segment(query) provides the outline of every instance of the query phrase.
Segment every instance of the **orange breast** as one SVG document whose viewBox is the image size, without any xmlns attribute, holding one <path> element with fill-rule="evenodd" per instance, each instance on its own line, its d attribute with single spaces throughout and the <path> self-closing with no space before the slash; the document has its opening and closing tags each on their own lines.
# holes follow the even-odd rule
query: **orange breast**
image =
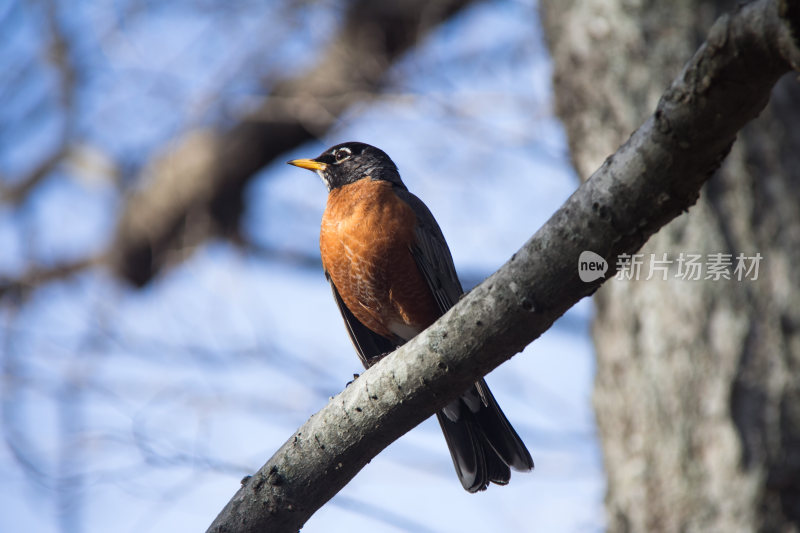
<svg viewBox="0 0 800 533">
<path fill-rule="evenodd" d="M 373 331 L 388 338 L 396 338 L 399 324 L 417 332 L 423 330 L 439 317 L 439 310 L 431 293 L 411 254 L 416 217 L 411 207 L 394 194 L 389 182 L 366 179 L 335 189 L 329 195 L 321 226 L 320 245 L 323 264 L 346 305 L 359 321 Z"/>
</svg>

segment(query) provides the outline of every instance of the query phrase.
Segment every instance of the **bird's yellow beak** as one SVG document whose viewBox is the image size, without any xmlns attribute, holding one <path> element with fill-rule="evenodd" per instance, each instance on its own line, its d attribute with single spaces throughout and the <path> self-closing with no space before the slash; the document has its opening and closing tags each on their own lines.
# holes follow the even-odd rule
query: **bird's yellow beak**
<svg viewBox="0 0 800 533">
<path fill-rule="evenodd" d="M 312 159 L 297 159 L 295 160 L 288 161 L 288 164 L 296 166 L 301 168 L 308 169 L 314 171 L 321 171 L 326 169 L 327 165 L 324 163 L 319 162 Z"/>
</svg>

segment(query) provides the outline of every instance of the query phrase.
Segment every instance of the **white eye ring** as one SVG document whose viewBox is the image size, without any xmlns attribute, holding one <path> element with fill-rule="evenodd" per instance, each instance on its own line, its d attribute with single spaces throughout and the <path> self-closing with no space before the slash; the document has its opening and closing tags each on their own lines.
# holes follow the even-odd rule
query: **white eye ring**
<svg viewBox="0 0 800 533">
<path fill-rule="evenodd" d="M 341 162 L 349 158 L 353 154 L 349 148 L 344 147 L 337 149 L 334 153 L 334 158 L 337 163 Z"/>
</svg>

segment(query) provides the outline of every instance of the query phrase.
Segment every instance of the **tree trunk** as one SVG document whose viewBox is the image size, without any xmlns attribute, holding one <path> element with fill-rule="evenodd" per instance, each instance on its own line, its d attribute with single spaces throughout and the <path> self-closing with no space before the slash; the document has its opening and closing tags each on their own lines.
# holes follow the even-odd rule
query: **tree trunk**
<svg viewBox="0 0 800 533">
<path fill-rule="evenodd" d="M 607 282 L 596 295 L 597 314 L 593 330 L 597 354 L 597 372 L 594 399 L 608 480 L 607 502 L 609 531 L 800 531 L 800 282 L 800 127 L 800 87 L 793 75 L 777 84 L 769 107 L 741 133 L 725 163 L 704 189 L 697 204 L 654 236 L 641 251 L 644 261 L 639 280 Z M 735 3 L 681 0 L 674 2 L 615 0 L 542 0 L 542 17 L 554 62 L 555 105 L 567 131 L 574 167 L 584 180 L 654 109 L 658 98 L 700 42 L 719 11 L 735 10 Z M 709 254 L 732 254 L 731 280 L 685 280 L 677 278 L 679 253 L 701 254 L 705 277 Z M 733 273 L 737 254 L 762 255 L 757 280 L 738 281 Z M 664 253 L 672 263 L 665 282 L 659 273 L 647 282 L 652 255 L 661 260 Z"/>
</svg>

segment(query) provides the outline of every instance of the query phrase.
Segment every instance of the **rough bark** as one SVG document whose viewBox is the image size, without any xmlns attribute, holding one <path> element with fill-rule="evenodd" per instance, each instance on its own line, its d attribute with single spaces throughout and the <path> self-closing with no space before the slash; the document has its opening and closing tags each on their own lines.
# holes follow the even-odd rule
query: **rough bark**
<svg viewBox="0 0 800 533">
<path fill-rule="evenodd" d="M 367 100 L 379 92 L 385 74 L 395 60 L 425 36 L 433 28 L 469 4 L 473 0 L 415 0 L 400 2 L 376 2 L 357 0 L 348 5 L 341 28 L 315 65 L 297 77 L 278 82 L 258 108 L 224 130 L 205 129 L 189 130 L 173 141 L 166 152 L 155 158 L 143 171 L 138 191 L 130 197 L 121 216 L 108 258 L 114 271 L 121 277 L 143 286 L 165 265 L 182 260 L 200 243 L 217 232 L 235 238 L 243 206 L 243 190 L 258 171 L 289 150 L 324 134 L 353 103 Z"/>
<path fill-rule="evenodd" d="M 472 291 L 430 328 L 370 369 L 303 425 L 254 476 L 248 479 L 211 526 L 209 532 L 295 531 L 342 487 L 380 450 L 447 403 L 480 377 L 521 350 L 578 300 L 594 292 L 604 280 L 585 283 L 579 280 L 577 265 L 582 250 L 595 250 L 613 265 L 618 254 L 637 250 L 657 230 L 696 202 L 701 187 L 728 151 L 737 131 L 762 109 L 776 80 L 793 65 L 800 66 L 800 51 L 789 30 L 777 15 L 776 3 L 764 0 L 721 22 L 661 100 L 656 111 L 500 270 Z M 800 30 L 800 16 L 789 19 L 792 27 Z M 731 83 L 747 77 L 748 84 Z"/>
<path fill-rule="evenodd" d="M 677 259 L 679 252 L 749 254 L 760 252 L 763 257 L 758 281 L 611 281 L 596 295 L 597 315 L 593 329 L 597 354 L 597 373 L 594 399 L 608 478 L 607 503 L 609 531 L 797 531 L 800 527 L 800 279 L 796 265 L 800 265 L 800 89 L 793 74 L 777 84 L 770 104 L 760 118 L 742 131 L 729 157 L 692 210 L 663 229 L 639 252 Z M 543 19 L 554 60 L 557 111 L 566 125 L 574 166 L 584 177 L 654 108 L 657 96 L 676 72 L 717 8 L 732 9 L 735 3 L 683 0 L 676 2 L 597 0 L 567 2 L 544 0 Z M 750 75 L 730 80 L 730 91 L 751 84 Z M 796 13 L 798 3 L 786 1 L 779 8 Z M 734 106 L 721 119 L 741 112 Z"/>
</svg>

